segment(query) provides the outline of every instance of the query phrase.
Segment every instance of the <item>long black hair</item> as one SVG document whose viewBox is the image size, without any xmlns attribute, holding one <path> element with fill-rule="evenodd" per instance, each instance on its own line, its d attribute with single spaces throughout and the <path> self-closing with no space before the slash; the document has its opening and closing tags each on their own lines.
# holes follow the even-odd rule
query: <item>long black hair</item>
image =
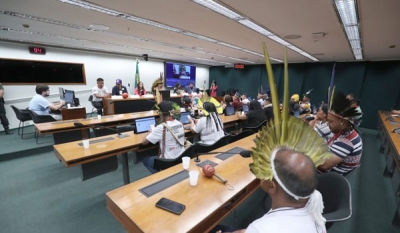
<svg viewBox="0 0 400 233">
<path fill-rule="evenodd" d="M 254 126 L 259 124 L 265 120 L 266 120 L 266 116 L 264 111 L 261 107 L 260 103 L 256 100 L 251 100 L 249 106 L 249 112 L 247 113 L 251 113 L 247 116 L 251 115 L 252 117 L 251 122 L 248 123 L 252 125 L 250 126 Z"/>
<path fill-rule="evenodd" d="M 223 125 L 219 117 L 218 117 L 216 108 L 214 104 L 210 102 L 204 102 L 203 105 L 203 109 L 209 113 L 209 114 L 207 117 L 206 123 L 206 127 L 211 126 L 211 122 L 212 120 L 215 124 L 218 132 L 219 131 L 221 130 L 219 129 L 223 129 Z"/>
</svg>

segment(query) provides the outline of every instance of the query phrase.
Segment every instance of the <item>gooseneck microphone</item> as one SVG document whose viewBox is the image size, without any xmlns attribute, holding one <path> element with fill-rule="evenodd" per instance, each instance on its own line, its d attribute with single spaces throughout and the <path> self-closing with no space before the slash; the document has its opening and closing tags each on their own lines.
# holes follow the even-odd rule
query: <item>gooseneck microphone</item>
<svg viewBox="0 0 400 233">
<path fill-rule="evenodd" d="M 128 83 L 128 87 L 130 87 L 128 89 L 131 95 L 133 95 L 130 85 L 130 83 Z"/>
<path fill-rule="evenodd" d="M 130 137 L 129 136 L 128 134 L 122 134 L 118 128 L 114 128 L 98 125 L 88 125 L 87 127 L 93 128 L 93 129 L 97 130 L 102 129 L 106 129 L 111 130 L 117 133 L 117 137 L 120 138 Z M 75 122 L 74 125 L 75 127 L 80 128 L 84 127 L 86 126 L 81 123 L 77 122 Z"/>
<path fill-rule="evenodd" d="M 205 153 L 195 151 L 195 153 L 196 159 L 195 157 L 194 162 L 198 163 L 198 162 L 202 161 L 199 159 L 199 155 L 214 154 L 239 154 L 243 157 L 245 158 L 250 157 L 251 157 L 252 151 L 250 150 L 244 150 L 238 153 L 234 152 L 204 152 Z"/>
</svg>

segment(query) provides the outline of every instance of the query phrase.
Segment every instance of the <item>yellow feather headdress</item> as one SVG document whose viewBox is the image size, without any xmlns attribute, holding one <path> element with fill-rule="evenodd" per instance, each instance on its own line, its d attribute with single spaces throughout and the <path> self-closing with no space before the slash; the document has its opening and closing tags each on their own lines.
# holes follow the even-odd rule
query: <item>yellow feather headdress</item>
<svg viewBox="0 0 400 233">
<path fill-rule="evenodd" d="M 288 68 L 286 52 L 286 46 L 284 49 L 284 96 L 283 111 L 281 115 L 279 105 L 279 100 L 272 69 L 267 49 L 264 42 L 263 47 L 268 78 L 271 91 L 274 120 L 269 122 L 260 132 L 256 139 L 256 146 L 252 151 L 252 155 L 253 163 L 249 164 L 252 172 L 258 179 L 267 180 L 272 180 L 274 177 L 274 173 L 271 167 L 271 158 L 279 148 L 288 148 L 302 153 L 311 158 L 316 166 L 322 165 L 324 161 L 332 155 L 323 138 L 311 127 L 298 118 L 289 115 L 289 87 Z"/>
</svg>

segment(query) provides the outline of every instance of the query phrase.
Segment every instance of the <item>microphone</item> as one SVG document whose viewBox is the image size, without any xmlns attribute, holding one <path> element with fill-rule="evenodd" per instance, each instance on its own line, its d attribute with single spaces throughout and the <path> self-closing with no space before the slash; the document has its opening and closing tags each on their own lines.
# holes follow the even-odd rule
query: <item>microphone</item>
<svg viewBox="0 0 400 233">
<path fill-rule="evenodd" d="M 245 150 L 243 152 L 242 150 L 239 154 L 243 157 L 246 158 L 251 157 L 252 153 L 252 151 L 250 150 Z"/>
<path fill-rule="evenodd" d="M 395 133 L 396 131 L 396 130 L 400 129 L 400 128 L 397 128 L 393 129 L 392 133 Z"/>
<path fill-rule="evenodd" d="M 131 95 L 133 95 L 131 88 L 130 89 L 130 83 L 128 83 L 128 87 L 129 87 L 128 89 Z"/>
<path fill-rule="evenodd" d="M 117 136 L 118 138 L 122 138 L 129 137 L 129 135 L 127 134 L 121 134 L 121 133 L 118 128 L 114 128 L 98 125 L 100 126 L 93 125 L 95 126 L 87 126 L 96 130 L 102 129 L 106 129 L 111 130 L 117 132 Z M 85 127 L 85 125 L 83 125 L 83 124 L 79 122 L 75 122 L 74 125 L 75 127 L 80 128 Z"/>
<path fill-rule="evenodd" d="M 247 150 L 241 151 L 240 153 L 230 152 L 200 152 L 200 153 L 196 151 L 196 148 L 194 154 L 195 152 L 196 157 L 193 161 L 197 163 L 201 161 L 201 159 L 199 159 L 199 155 L 214 154 L 230 154 L 234 155 L 235 154 L 239 154 L 243 157 L 250 157 L 252 152 L 253 151 Z"/>
</svg>

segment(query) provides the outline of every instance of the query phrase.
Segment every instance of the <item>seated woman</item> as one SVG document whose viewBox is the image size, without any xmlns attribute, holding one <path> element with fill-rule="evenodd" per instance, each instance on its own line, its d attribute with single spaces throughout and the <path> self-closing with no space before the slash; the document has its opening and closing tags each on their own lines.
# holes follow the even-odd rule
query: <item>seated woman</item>
<svg viewBox="0 0 400 233">
<path fill-rule="evenodd" d="M 223 128 L 223 124 L 217 113 L 216 107 L 213 103 L 209 102 L 204 102 L 203 109 L 208 112 L 207 116 L 199 118 L 196 123 L 194 119 L 190 119 L 191 123 L 191 130 L 193 133 L 200 134 L 201 143 L 210 145 L 216 142 L 225 135 Z"/>
<path fill-rule="evenodd" d="M 246 121 L 245 123 L 244 121 L 243 127 L 255 127 L 262 123 L 262 122 L 266 120 L 266 116 L 264 111 L 261 107 L 261 106 L 257 100 L 252 100 L 251 102 L 250 100 L 249 110 L 247 113 L 243 114 L 240 112 L 237 113 L 240 120 Z"/>
<path fill-rule="evenodd" d="M 315 119 L 309 122 L 309 125 L 313 127 L 325 140 L 327 143 L 333 136 L 333 135 L 328 125 L 327 119 L 328 115 L 328 105 L 323 103 L 318 109 L 316 115 L 315 114 Z"/>
<path fill-rule="evenodd" d="M 227 94 L 227 95 L 224 96 L 222 101 L 221 102 L 221 106 L 223 110 L 223 113 L 225 113 L 225 110 L 226 106 L 231 106 L 233 101 L 232 98 L 232 96 L 231 96 Z"/>
<path fill-rule="evenodd" d="M 144 85 L 142 81 L 139 81 L 138 85 L 135 89 L 135 90 L 134 94 L 137 95 L 141 96 L 146 94 L 146 89 L 145 91 Z"/>
<path fill-rule="evenodd" d="M 173 90 L 173 93 L 180 95 L 181 93 L 181 84 L 180 83 L 176 83 L 176 84 Z"/>
</svg>

